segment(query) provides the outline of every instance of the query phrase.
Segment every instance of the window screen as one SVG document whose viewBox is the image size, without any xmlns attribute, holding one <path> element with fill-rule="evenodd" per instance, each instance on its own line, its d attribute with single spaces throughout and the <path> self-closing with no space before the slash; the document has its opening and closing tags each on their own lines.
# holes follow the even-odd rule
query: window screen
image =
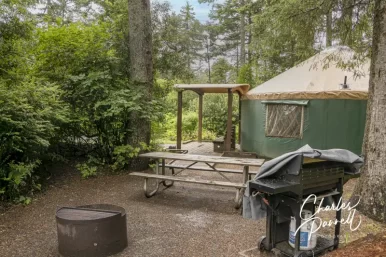
<svg viewBox="0 0 386 257">
<path fill-rule="evenodd" d="M 302 136 L 303 109 L 304 107 L 300 105 L 276 104 L 266 104 L 266 136 L 279 137 L 297 138 L 301 138 Z"/>
</svg>

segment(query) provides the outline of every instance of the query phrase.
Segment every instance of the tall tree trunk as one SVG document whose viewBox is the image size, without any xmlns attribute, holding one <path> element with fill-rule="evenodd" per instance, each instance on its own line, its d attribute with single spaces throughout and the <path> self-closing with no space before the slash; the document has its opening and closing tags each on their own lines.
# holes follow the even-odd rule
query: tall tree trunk
<svg viewBox="0 0 386 257">
<path fill-rule="evenodd" d="M 248 42 L 247 40 L 248 48 L 247 54 L 248 56 L 248 64 L 252 65 L 252 51 L 251 47 L 252 37 L 252 15 L 250 11 L 248 14 L 248 28 L 249 26 L 248 35 Z"/>
<path fill-rule="evenodd" d="M 326 46 L 328 47 L 332 46 L 332 10 L 329 10 L 326 16 Z"/>
<path fill-rule="evenodd" d="M 211 82 L 211 61 L 210 63 L 211 57 L 209 51 L 209 45 L 207 48 L 207 56 L 208 72 L 208 80 L 210 84 Z"/>
<path fill-rule="evenodd" d="M 352 22 L 353 16 L 353 12 L 354 8 L 355 0 L 343 0 L 343 4 L 342 9 L 343 7 L 342 14 L 343 28 L 340 29 L 344 30 L 344 32 L 343 36 L 341 39 L 341 45 L 346 45 L 351 47 L 353 44 L 353 39 L 352 32 L 353 20 Z"/>
<path fill-rule="evenodd" d="M 237 43 L 236 52 L 236 76 L 240 75 L 239 74 L 240 63 L 239 52 L 239 46 Z"/>
<path fill-rule="evenodd" d="M 153 80 L 152 46 L 151 20 L 150 7 L 150 0 L 128 0 L 129 8 L 128 12 L 129 18 L 129 40 L 130 62 L 130 78 L 135 87 L 135 89 L 138 93 L 143 94 L 143 101 L 150 102 L 152 98 Z M 148 144 L 150 143 L 151 125 L 150 120 L 140 117 L 138 113 L 133 113 L 131 117 L 131 127 L 132 133 L 128 143 L 136 147 L 141 142 Z"/>
<path fill-rule="evenodd" d="M 356 185 L 352 199 L 354 203 L 360 198 L 360 203 L 357 208 L 364 214 L 378 221 L 386 222 L 386 173 L 385 169 L 386 165 L 386 128 L 385 124 L 386 116 L 386 25 L 386 1 L 382 0 L 375 0 L 375 12 L 373 30 L 372 56 L 370 72 L 369 97 L 368 101 L 366 125 L 363 148 L 365 155 L 365 163 L 362 169 L 360 178 Z"/>
<path fill-rule="evenodd" d="M 245 63 L 245 37 L 246 33 L 245 28 L 245 13 L 242 9 L 240 16 L 240 66 L 242 67 Z M 240 7 L 243 9 L 245 4 L 244 0 L 240 0 Z"/>
<path fill-rule="evenodd" d="M 186 25 L 185 30 L 186 28 L 186 32 L 188 35 L 188 41 L 186 46 L 187 48 L 187 68 L 188 72 L 191 72 L 191 38 L 189 34 L 190 29 L 189 24 L 189 20 L 186 20 Z M 189 84 L 191 79 L 189 75 L 188 82 Z M 188 5 L 188 2 L 187 3 Z"/>
</svg>

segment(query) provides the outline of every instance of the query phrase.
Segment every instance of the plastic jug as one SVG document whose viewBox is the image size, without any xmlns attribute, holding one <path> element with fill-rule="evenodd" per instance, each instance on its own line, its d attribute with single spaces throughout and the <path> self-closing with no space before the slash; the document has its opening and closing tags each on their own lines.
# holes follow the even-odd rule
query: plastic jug
<svg viewBox="0 0 386 257">
<path fill-rule="evenodd" d="M 303 218 L 301 221 L 302 226 L 300 230 L 300 250 L 311 250 L 315 248 L 317 239 L 317 236 L 314 232 L 309 239 L 309 235 L 312 230 L 315 231 L 318 225 L 314 224 L 313 224 L 312 220 L 307 222 L 308 221 L 302 220 L 304 219 L 308 219 L 312 216 L 312 212 L 308 210 L 303 210 L 301 214 Z M 291 217 L 290 227 L 289 238 L 289 243 L 294 249 L 295 245 L 295 240 L 296 222 L 295 217 Z M 296 233 L 299 233 L 299 229 L 298 232 Z"/>
</svg>

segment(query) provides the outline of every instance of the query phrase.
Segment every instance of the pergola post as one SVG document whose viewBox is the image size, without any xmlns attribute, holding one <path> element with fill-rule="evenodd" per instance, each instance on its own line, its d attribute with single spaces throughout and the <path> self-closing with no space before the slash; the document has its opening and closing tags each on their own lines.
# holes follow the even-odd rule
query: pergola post
<svg viewBox="0 0 386 257">
<path fill-rule="evenodd" d="M 227 127 L 227 134 L 225 140 L 225 151 L 229 151 L 231 150 L 231 146 L 232 128 L 232 110 L 233 94 L 231 88 L 228 88 L 228 108 Z"/>
<path fill-rule="evenodd" d="M 202 122 L 203 106 L 203 94 L 199 94 L 199 102 L 198 119 L 198 142 L 202 143 Z"/>
<path fill-rule="evenodd" d="M 178 94 L 178 102 L 177 119 L 177 149 L 181 149 L 182 145 L 182 92 L 184 91 L 179 91 Z"/>
</svg>

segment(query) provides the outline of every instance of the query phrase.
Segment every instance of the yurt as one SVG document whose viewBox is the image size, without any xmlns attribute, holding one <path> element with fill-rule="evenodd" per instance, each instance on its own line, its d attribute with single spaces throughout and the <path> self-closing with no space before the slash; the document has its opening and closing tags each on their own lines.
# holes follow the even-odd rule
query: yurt
<svg viewBox="0 0 386 257">
<path fill-rule="evenodd" d="M 241 147 L 242 151 L 254 152 L 263 157 L 272 158 L 297 149 L 306 144 L 318 149 L 343 148 L 360 155 L 364 133 L 369 80 L 370 60 L 358 61 L 352 49 L 345 47 L 336 47 L 327 49 L 251 90 L 243 97 L 241 107 Z"/>
</svg>

